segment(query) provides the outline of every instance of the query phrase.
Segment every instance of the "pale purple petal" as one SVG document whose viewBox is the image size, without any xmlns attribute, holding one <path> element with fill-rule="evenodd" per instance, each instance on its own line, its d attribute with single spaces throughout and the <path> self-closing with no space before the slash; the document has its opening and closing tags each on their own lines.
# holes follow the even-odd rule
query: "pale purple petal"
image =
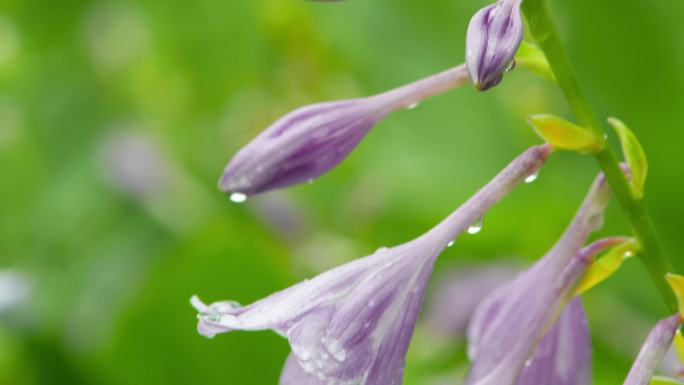
<svg viewBox="0 0 684 385">
<path fill-rule="evenodd" d="M 425 290 L 436 258 L 447 245 L 529 175 L 535 173 L 544 162 L 550 150 L 549 146 L 544 145 L 531 148 L 517 158 L 478 193 L 444 220 L 421 237 L 397 247 L 380 249 L 370 256 L 353 261 L 272 295 L 250 305 L 242 307 L 233 302 L 218 302 L 207 306 L 194 296 L 191 303 L 200 312 L 198 330 L 209 337 L 236 329 L 245 330 L 273 329 L 288 338 L 293 352 L 303 371 L 316 377 L 328 380 L 328 384 L 362 383 L 366 385 L 385 385 L 400 384 L 403 375 L 404 359 L 422 304 Z"/>
<path fill-rule="evenodd" d="M 512 64 L 516 53 L 523 37 L 523 24 L 520 12 L 520 5 L 522 0 L 499 0 L 494 4 L 487 6 L 476 13 L 471 20 L 467 31 L 466 50 L 466 63 L 471 80 L 478 90 L 486 90 L 498 84 L 506 71 Z"/>
<path fill-rule="evenodd" d="M 591 341 L 587 318 L 579 297 L 577 297 L 569 304 L 548 333 L 543 337 L 531 359 L 527 362 L 516 385 L 538 385 L 542 384 L 555 385 L 589 385 L 591 381 L 591 360 L 592 354 Z"/>
<path fill-rule="evenodd" d="M 436 333 L 443 337 L 458 339 L 465 334 L 469 322 L 479 303 L 498 287 L 512 278 L 521 270 L 506 263 L 501 262 L 495 264 L 480 266 L 458 266 L 453 268 L 445 274 L 439 275 L 439 280 L 433 293 L 429 298 L 427 310 L 425 315 L 427 327 L 431 332 Z"/>
<path fill-rule="evenodd" d="M 393 110 L 410 106 L 426 98 L 463 84 L 469 79 L 464 66 L 459 66 L 454 68 L 382 94 L 370 97 L 315 104 L 298 109 L 279 119 L 239 151 L 230 161 L 226 167 L 219 183 L 221 190 L 227 193 L 237 193 L 243 195 L 250 195 L 309 181 L 317 178 L 344 160 L 366 135 L 375 124 Z"/>
<path fill-rule="evenodd" d="M 317 377 L 305 372 L 294 354 L 290 353 L 286 361 L 279 380 L 279 385 L 328 385 L 329 381 L 324 379 L 320 379 Z"/>
<path fill-rule="evenodd" d="M 583 249 L 582 246 L 591 232 L 601 227 L 603 212 L 611 195 L 603 177 L 598 177 L 575 217 L 561 238 L 547 254 L 530 268 L 512 281 L 502 286 L 489 296 L 478 308 L 469 327 L 469 355 L 473 364 L 466 384 L 483 384 L 513 385 L 524 367 L 525 362 L 531 357 L 542 335 L 552 324 L 573 295 L 574 289 L 596 253 L 621 241 L 621 237 L 602 240 Z"/>
<path fill-rule="evenodd" d="M 648 337 L 630 371 L 623 385 L 648 385 L 655 370 L 665 355 L 672 343 L 675 334 L 682 321 L 681 316 L 678 314 L 660 321 L 651 332 Z"/>
</svg>

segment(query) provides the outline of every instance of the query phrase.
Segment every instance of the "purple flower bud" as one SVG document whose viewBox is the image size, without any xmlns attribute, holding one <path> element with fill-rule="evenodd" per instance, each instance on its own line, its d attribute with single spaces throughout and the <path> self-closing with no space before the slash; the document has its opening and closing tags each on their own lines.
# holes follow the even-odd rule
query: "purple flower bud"
<svg viewBox="0 0 684 385">
<path fill-rule="evenodd" d="M 478 90 L 483 91 L 497 85 L 502 79 L 505 72 L 513 65 L 515 53 L 520 45 L 523 37 L 523 24 L 520 12 L 520 5 L 522 0 L 499 0 L 494 4 L 487 6 L 476 13 L 471 20 L 467 31 L 466 48 L 466 61 L 468 72 L 473 83 Z"/>
<path fill-rule="evenodd" d="M 538 170 L 548 155 L 550 147 L 544 145 L 531 148 L 517 158 L 478 193 L 431 230 L 413 241 L 391 248 L 381 248 L 372 255 L 345 264 L 244 307 L 232 302 L 219 302 L 207 306 L 194 296 L 191 302 L 199 312 L 198 331 L 207 337 L 237 329 L 244 330 L 272 329 L 288 338 L 294 358 L 299 365 L 294 367 L 290 358 L 280 384 L 304 384 L 317 383 L 313 379 L 303 380 L 308 375 L 330 384 L 396 385 L 401 383 L 406 353 L 423 301 L 424 293 L 436 259 L 445 247 L 523 180 Z"/>
<path fill-rule="evenodd" d="M 603 177 L 598 177 L 575 217 L 560 239 L 543 258 L 513 280 L 497 289 L 477 309 L 470 324 L 468 333 L 470 358 L 473 363 L 466 384 L 475 385 L 514 385 L 535 351 L 536 345 L 543 335 L 553 324 L 558 315 L 574 295 L 574 290 L 595 254 L 625 240 L 621 238 L 602 239 L 582 249 L 591 232 L 601 227 L 603 213 L 611 194 Z"/>
<path fill-rule="evenodd" d="M 311 105 L 295 110 L 274 123 L 238 152 L 229 162 L 219 183 L 220 189 L 227 193 L 237 193 L 241 197 L 297 184 L 315 179 L 334 167 L 347 157 L 374 125 L 389 113 L 397 109 L 409 107 L 426 98 L 463 84 L 469 80 L 464 66 L 462 65 L 454 68 L 382 94 L 365 98 L 337 101 Z"/>
<path fill-rule="evenodd" d="M 680 325 L 682 321 L 681 315 L 677 314 L 660 321 L 651 332 L 642 348 L 623 385 L 648 385 L 658 365 L 665 355 L 671 345 L 677 329 Z"/>
</svg>

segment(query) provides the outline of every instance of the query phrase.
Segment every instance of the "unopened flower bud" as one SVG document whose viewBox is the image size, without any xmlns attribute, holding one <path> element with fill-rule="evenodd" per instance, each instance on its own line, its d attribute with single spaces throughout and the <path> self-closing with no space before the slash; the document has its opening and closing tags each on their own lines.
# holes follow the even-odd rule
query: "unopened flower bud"
<svg viewBox="0 0 684 385">
<path fill-rule="evenodd" d="M 523 24 L 520 12 L 520 5 L 522 0 L 499 0 L 494 4 L 487 6 L 476 13 L 471 20 L 467 31 L 466 50 L 466 61 L 468 72 L 473 83 L 478 90 L 483 91 L 497 85 L 502 80 L 504 73 L 514 64 L 514 56 L 520 45 L 523 37 Z"/>
</svg>

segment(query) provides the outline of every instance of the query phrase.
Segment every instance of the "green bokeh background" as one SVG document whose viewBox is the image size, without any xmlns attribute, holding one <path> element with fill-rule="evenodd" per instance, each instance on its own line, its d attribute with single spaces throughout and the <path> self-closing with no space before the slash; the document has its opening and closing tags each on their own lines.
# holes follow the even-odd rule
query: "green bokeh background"
<svg viewBox="0 0 684 385">
<path fill-rule="evenodd" d="M 22 272 L 34 285 L 28 301 L 0 314 L 0 384 L 275 384 L 288 350 L 286 341 L 271 332 L 227 334 L 208 341 L 195 333 L 195 314 L 187 301 L 194 293 L 206 300 L 233 299 L 246 303 L 340 263 L 413 238 L 444 217 L 522 150 L 539 141 L 524 121 L 529 113 L 549 112 L 570 118 L 568 109 L 556 88 L 520 69 L 509 73 L 500 87 L 481 95 L 466 87 L 426 101 L 418 109 L 398 112 L 382 122 L 341 166 L 313 183 L 234 205 L 214 187 L 224 165 L 236 150 L 277 117 L 305 103 L 373 94 L 463 62 L 465 29 L 471 15 L 487 2 L 479 0 L 354 0 L 322 4 L 297 0 L 95 1 L 0 0 L 0 268 Z M 684 214 L 684 159 L 682 152 L 684 109 L 684 3 L 680 0 L 551 0 L 553 11 L 581 81 L 600 116 L 619 116 L 637 133 L 651 160 L 646 197 L 664 244 L 679 271 L 684 271 L 682 225 Z M 559 152 L 551 157 L 536 183 L 522 186 L 489 213 L 482 233 L 463 237 L 440 258 L 436 274 L 464 259 L 493 263 L 512 257 L 532 262 L 554 242 L 572 215 L 598 169 L 591 158 Z M 585 296 L 594 332 L 596 385 L 621 383 L 635 354 L 624 346 L 640 345 L 650 324 L 667 313 L 639 262 L 631 260 L 616 276 Z M 453 383 L 443 377 L 463 363 L 462 347 L 450 353 L 429 354 L 419 350 L 431 342 L 418 339 L 408 358 L 407 385 Z M 627 232 L 622 213 L 612 204 L 601 235 Z"/>
</svg>

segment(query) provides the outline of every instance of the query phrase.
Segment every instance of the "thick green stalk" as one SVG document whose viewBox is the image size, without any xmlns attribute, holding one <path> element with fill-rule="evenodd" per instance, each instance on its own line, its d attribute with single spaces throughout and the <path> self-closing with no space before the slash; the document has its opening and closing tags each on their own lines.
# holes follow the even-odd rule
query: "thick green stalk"
<svg viewBox="0 0 684 385">
<path fill-rule="evenodd" d="M 629 223 L 641 246 L 640 259 L 647 269 L 671 311 L 677 311 L 677 302 L 665 279 L 665 274 L 672 271 L 672 266 L 663 249 L 643 201 L 635 198 L 631 191 L 628 181 L 621 169 L 617 157 L 607 142 L 603 149 L 594 155 L 604 173 L 627 218 Z M 532 36 L 545 54 L 557 81 L 580 124 L 593 130 L 601 136 L 605 137 L 605 132 L 582 91 L 572 66 L 562 44 L 547 7 L 545 0 L 524 0 L 523 5 L 523 11 L 528 22 Z"/>
</svg>

